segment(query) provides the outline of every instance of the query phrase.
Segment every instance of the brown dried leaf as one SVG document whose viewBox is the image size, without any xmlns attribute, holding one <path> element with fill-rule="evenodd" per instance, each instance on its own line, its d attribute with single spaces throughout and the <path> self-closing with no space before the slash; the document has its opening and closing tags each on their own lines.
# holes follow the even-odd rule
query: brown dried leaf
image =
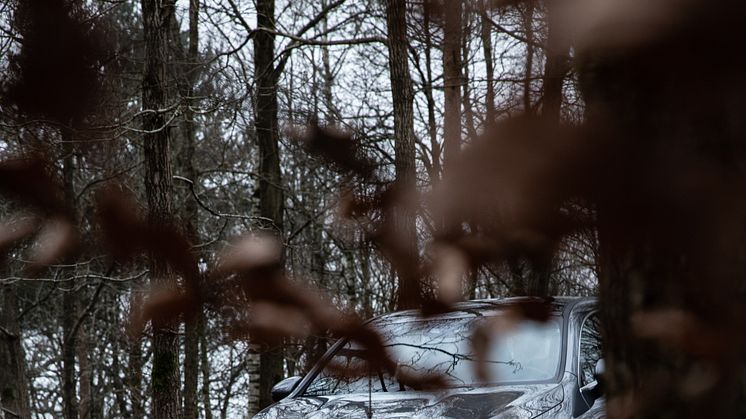
<svg viewBox="0 0 746 419">
<path fill-rule="evenodd" d="M 708 326 L 692 313 L 676 308 L 653 310 L 634 314 L 630 320 L 634 331 L 641 338 L 654 340 L 663 345 L 678 350 L 682 350 L 690 354 L 711 357 L 721 357 L 728 347 L 729 339 L 725 338 L 723 332 Z"/>
<path fill-rule="evenodd" d="M 586 153 L 581 151 L 575 132 L 569 129 L 561 129 L 537 118 L 521 117 L 502 122 L 491 128 L 480 138 L 474 140 L 451 165 L 450 173 L 433 190 L 428 199 L 428 208 L 432 211 L 434 219 L 450 220 L 453 225 L 469 225 L 471 230 L 468 234 L 449 231 L 439 232 L 437 239 L 460 248 L 466 252 L 472 264 L 503 261 L 507 257 L 521 257 L 533 261 L 545 260 L 553 253 L 562 238 L 581 227 L 565 210 L 568 202 L 580 192 L 583 186 L 582 175 Z"/>
<path fill-rule="evenodd" d="M 300 309 L 290 306 L 284 306 L 267 302 L 260 301 L 255 303 L 251 306 L 251 321 L 250 326 L 255 332 L 263 331 L 265 340 L 269 332 L 280 337 L 304 338 L 308 336 L 311 329 L 308 317 Z"/>
<path fill-rule="evenodd" d="M 62 189 L 58 182 L 50 175 L 47 169 L 47 164 L 42 158 L 34 157 L 32 158 L 8 160 L 0 163 L 0 190 L 21 204 L 29 206 L 34 210 L 44 214 L 66 214 L 70 213 L 62 198 Z"/>
<path fill-rule="evenodd" d="M 435 290 L 438 300 L 446 304 L 453 304 L 463 299 L 463 293 L 464 285 L 469 269 L 469 264 L 468 259 L 465 253 L 456 247 L 436 244 L 432 250 L 433 272 L 436 282 L 436 288 Z"/>
<path fill-rule="evenodd" d="M 134 256 L 142 246 L 144 223 L 134 197 L 125 193 L 123 189 L 115 186 L 107 186 L 97 190 L 95 197 L 96 216 L 107 250 L 119 261 L 124 263 Z"/>
<path fill-rule="evenodd" d="M 282 244 L 274 237 L 267 234 L 248 234 L 239 238 L 221 253 L 215 274 L 218 275 L 223 275 L 232 273 L 249 274 L 259 271 L 275 270 L 281 268 L 282 258 Z"/>
<path fill-rule="evenodd" d="M 513 314 L 516 317 L 522 319 L 539 322 L 545 322 L 550 319 L 553 311 L 552 298 L 532 298 L 524 300 L 510 303 L 507 307 L 508 312 Z"/>
<path fill-rule="evenodd" d="M 573 0 L 561 2 L 560 10 L 562 27 L 575 40 L 574 46 L 581 54 L 592 50 L 617 52 L 621 49 L 632 50 L 653 42 L 670 33 L 673 28 L 691 13 L 693 2 L 689 0 L 669 0 L 663 1 L 629 0 L 624 1 L 610 0 Z"/>
<path fill-rule="evenodd" d="M 16 214 L 9 217 L 11 221 L 7 223 L 0 224 L 0 255 L 6 252 L 20 241 L 29 236 L 36 230 L 39 221 L 35 216 L 27 214 Z"/>
<path fill-rule="evenodd" d="M 27 272 L 33 274 L 46 267 L 61 260 L 66 255 L 73 251 L 78 244 L 79 240 L 79 234 L 77 229 L 67 218 L 58 216 L 47 220 L 43 225 L 31 254 L 30 259 L 32 263 L 27 268 Z"/>
<path fill-rule="evenodd" d="M 375 166 L 372 162 L 363 156 L 363 152 L 360 149 L 360 144 L 355 141 L 352 135 L 327 128 L 324 128 L 314 123 L 309 127 L 305 136 L 302 140 L 303 146 L 311 153 L 320 156 L 344 172 L 348 172 L 366 179 L 370 178 L 373 174 Z"/>
<path fill-rule="evenodd" d="M 149 223 L 142 217 L 133 197 L 125 193 L 119 188 L 111 186 L 100 189 L 96 196 L 97 219 L 101 228 L 106 246 L 115 258 L 121 262 L 125 262 L 138 255 L 144 253 L 164 261 L 173 269 L 182 275 L 185 280 L 190 292 L 196 293 L 198 276 L 197 261 L 191 249 L 191 244 L 184 234 L 173 225 L 153 225 Z"/>
<path fill-rule="evenodd" d="M 488 375 L 489 370 L 487 361 L 487 357 L 491 342 L 497 339 L 500 339 L 500 335 L 507 333 L 517 326 L 522 320 L 521 316 L 515 311 L 509 310 L 501 315 L 492 317 L 481 323 L 475 329 L 471 338 L 472 346 L 472 350 L 474 354 L 474 372 L 479 381 L 486 383 L 491 381 L 495 378 Z"/>
<path fill-rule="evenodd" d="M 174 289 L 160 289 L 162 290 L 152 291 L 147 299 L 142 303 L 142 307 L 132 307 L 129 329 L 129 333 L 132 338 L 140 335 L 149 321 L 157 321 L 163 324 L 171 323 L 177 320 L 184 314 L 189 315 L 193 313 L 198 304 L 190 294 Z"/>
<path fill-rule="evenodd" d="M 92 110 L 100 89 L 100 74 L 103 62 L 109 55 L 104 43 L 107 33 L 102 26 L 96 26 L 97 20 L 88 16 L 77 2 L 54 0 L 26 0 L 17 4 L 12 23 L 23 41 L 19 49 L 10 55 L 10 62 L 2 84 L 2 100 L 31 118 L 52 119 L 62 124 L 77 123 Z"/>
</svg>

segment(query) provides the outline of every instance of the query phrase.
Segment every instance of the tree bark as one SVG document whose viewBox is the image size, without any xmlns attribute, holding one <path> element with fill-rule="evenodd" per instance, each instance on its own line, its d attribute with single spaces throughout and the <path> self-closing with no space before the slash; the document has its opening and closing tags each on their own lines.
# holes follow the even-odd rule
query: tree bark
<svg viewBox="0 0 746 419">
<path fill-rule="evenodd" d="M 200 337 L 200 359 L 202 379 L 202 385 L 201 394 L 203 402 L 204 419 L 213 419 L 212 411 L 212 407 L 210 391 L 210 365 L 208 355 L 208 342 L 206 334 L 204 332 L 204 325 L 203 328 L 203 332 Z"/>
<path fill-rule="evenodd" d="M 77 308 L 77 300 L 74 289 L 63 290 L 62 315 L 62 327 L 63 331 L 62 346 L 62 361 L 63 367 L 62 376 L 63 410 L 65 419 L 77 419 L 79 415 L 76 385 L 76 370 L 75 372 L 76 344 L 77 338 L 72 331 L 76 320 Z"/>
<path fill-rule="evenodd" d="M 443 7 L 444 17 L 443 61 L 444 83 L 444 166 L 447 173 L 449 163 L 453 161 L 460 151 L 461 143 L 461 87 L 463 83 L 461 71 L 462 69 L 461 56 L 462 20 L 462 0 L 454 0 L 445 2 Z"/>
<path fill-rule="evenodd" d="M 252 417 L 261 410 L 260 392 L 261 384 L 261 358 L 259 345 L 252 345 L 247 352 L 246 357 L 246 368 L 249 381 L 248 388 L 248 404 L 247 413 L 248 417 Z"/>
<path fill-rule="evenodd" d="M 398 188 L 405 193 L 416 188 L 415 143 L 413 113 L 413 89 L 408 60 L 408 43 L 406 29 L 406 2 L 402 0 L 387 0 L 386 5 L 390 78 L 392 91 L 394 118 L 395 180 Z M 419 280 L 417 274 L 418 268 L 418 256 L 416 226 L 416 214 L 412 209 L 402 205 L 393 209 L 393 220 L 396 231 L 402 234 L 403 249 L 407 263 L 400 263 L 396 266 L 399 283 L 397 299 L 397 307 L 401 309 L 413 308 L 417 306 L 420 298 Z"/>
<path fill-rule="evenodd" d="M 472 104 L 470 88 L 469 82 L 470 78 L 469 61 L 469 36 L 463 35 L 461 42 L 462 56 L 461 60 L 462 64 L 462 77 L 463 81 L 462 102 L 466 131 L 468 138 L 475 139 L 477 135 L 477 130 L 474 111 Z M 462 34 L 466 34 L 470 24 L 472 13 L 469 7 L 464 7 L 463 16 Z"/>
<path fill-rule="evenodd" d="M 336 108 L 334 104 L 333 93 L 334 75 L 332 74 L 329 49 L 329 46 L 322 46 L 323 84 L 323 94 L 326 111 L 325 119 L 328 124 L 334 124 L 338 116 Z M 323 17 L 321 31 L 325 34 L 323 38 L 324 40 L 328 40 L 328 20 L 326 16 Z M 328 6 L 326 0 L 321 0 L 321 8 L 324 9 Z"/>
<path fill-rule="evenodd" d="M 118 416 L 124 419 L 128 419 L 131 417 L 125 397 L 126 392 L 125 383 L 127 373 L 122 367 L 121 359 L 123 354 L 122 347 L 123 340 L 122 335 L 119 330 L 120 324 L 119 306 L 112 298 L 108 304 L 111 309 L 111 313 L 109 319 L 113 327 L 110 328 L 108 335 L 112 343 L 112 361 L 111 368 L 109 372 L 112 378 L 115 397 L 115 404 L 118 411 Z"/>
<path fill-rule="evenodd" d="M 80 375 L 79 386 L 79 415 L 80 419 L 91 419 L 92 415 L 93 402 L 92 389 L 92 366 L 89 357 L 89 337 L 86 333 L 85 320 L 80 327 L 77 334 L 77 341 L 76 350 L 79 366 Z M 76 313 L 76 317 L 80 315 L 80 308 Z"/>
<path fill-rule="evenodd" d="M 199 14 L 200 0 L 189 0 L 189 39 L 186 55 L 181 44 L 178 24 L 172 16 L 174 26 L 173 41 L 182 64 L 176 68 L 184 118 L 181 124 L 181 144 L 176 163 L 179 174 L 193 182 L 197 182 L 197 173 L 194 162 L 196 143 L 196 129 L 195 114 L 193 110 L 196 84 L 200 68 L 199 59 Z M 184 359 L 183 419 L 198 419 L 198 411 L 199 345 L 200 336 L 204 333 L 204 313 L 200 310 L 194 315 L 185 319 Z M 201 242 L 198 228 L 199 218 L 197 202 L 192 195 L 193 184 L 181 189 L 181 197 L 180 218 L 184 233 L 192 244 Z M 193 268 L 198 273 L 198 267 Z"/>
<path fill-rule="evenodd" d="M 255 127 L 259 148 L 260 159 L 259 170 L 259 206 L 261 217 L 271 220 L 271 224 L 267 227 L 281 238 L 283 234 L 284 195 L 281 176 L 279 150 L 277 81 L 279 74 L 273 64 L 275 49 L 275 35 L 267 31 L 258 31 L 254 37 L 254 51 L 256 96 L 255 103 Z M 260 367 L 259 404 L 262 409 L 271 404 L 271 387 L 282 378 L 283 355 L 282 347 L 271 347 L 262 351 L 260 355 Z M 258 0 L 256 4 L 257 10 L 257 26 L 275 31 L 275 0 Z"/>
<path fill-rule="evenodd" d="M 488 123 L 493 122 L 495 114 L 494 71 L 492 37 L 491 30 L 492 26 L 488 19 L 488 0 L 483 0 L 480 4 L 481 9 L 480 24 L 480 33 L 485 63 L 486 81 L 486 96 L 485 100 L 486 112 L 486 119 Z"/>
<path fill-rule="evenodd" d="M 22 345 L 20 326 L 18 322 L 18 301 L 14 283 L 0 286 L 0 407 L 7 412 L 12 412 L 22 419 L 30 419 L 30 410 L 28 388 L 25 373 L 25 357 Z"/>
<path fill-rule="evenodd" d="M 184 398 L 183 415 L 184 419 L 198 419 L 198 403 L 199 401 L 197 392 L 199 373 L 199 341 L 200 335 L 204 333 L 203 318 L 203 314 L 199 313 L 192 318 L 186 321 L 185 330 L 185 347 L 184 370 Z"/>
<path fill-rule="evenodd" d="M 127 388 L 131 405 L 131 416 L 136 419 L 140 419 L 144 417 L 144 408 L 142 384 L 143 376 L 142 372 L 143 366 L 142 342 L 139 336 L 127 342 L 128 361 L 127 368 Z M 138 289 L 132 289 L 129 301 L 130 310 L 138 310 L 142 303 L 142 297 Z M 130 317 L 134 314 L 130 312 Z"/>
<path fill-rule="evenodd" d="M 310 270 L 316 286 L 320 289 L 325 290 L 329 287 L 327 276 L 326 262 L 328 258 L 323 231 L 324 226 L 314 221 L 309 227 L 310 248 L 311 252 L 310 259 Z M 327 336 L 325 331 L 319 331 L 318 334 L 309 336 L 305 341 L 306 357 L 307 361 L 304 366 L 306 373 L 325 354 L 328 348 L 327 341 Z M 305 190 L 308 190 L 310 195 L 307 202 L 314 208 L 321 208 L 324 204 L 322 189 L 322 182 L 318 181 L 316 176 L 305 177 L 301 180 Z M 311 164 L 304 164 L 304 169 L 310 171 L 319 169 L 313 162 L 307 162 Z"/>
<path fill-rule="evenodd" d="M 66 285 L 67 289 L 63 289 L 62 314 L 62 327 L 63 331 L 62 352 L 63 370 L 62 374 L 63 386 L 63 414 L 65 419 L 79 419 L 79 410 L 76 387 L 76 357 L 77 333 L 73 329 L 77 319 L 78 309 L 78 297 L 75 288 L 75 281 L 71 280 Z M 75 170 L 74 152 L 71 144 L 73 139 L 68 128 L 63 128 L 61 132 L 62 137 L 65 142 L 63 147 L 62 178 L 63 190 L 65 201 L 69 209 L 75 208 L 74 174 Z M 74 276 L 73 267 L 69 273 Z"/>
<path fill-rule="evenodd" d="M 145 189 L 148 206 L 148 222 L 153 226 L 170 224 L 173 222 L 171 213 L 172 187 L 171 167 L 169 159 L 170 128 L 163 111 L 167 104 L 168 37 L 171 20 L 175 5 L 175 0 L 141 0 L 144 29 L 145 51 L 145 64 L 142 88 L 142 103 L 145 113 L 143 117 L 145 174 Z M 181 417 L 179 368 L 178 361 L 178 325 L 177 321 L 160 318 L 153 318 L 153 357 L 151 382 L 153 419 L 167 419 Z M 169 267 L 162 259 L 150 256 L 149 260 L 151 281 L 154 287 L 175 289 L 175 280 Z"/>
<path fill-rule="evenodd" d="M 430 180 L 431 184 L 435 184 L 440 178 L 441 174 L 441 147 L 437 137 L 437 127 L 435 115 L 435 101 L 433 93 L 433 77 L 431 51 L 432 49 L 432 41 L 430 19 L 430 2 L 424 2 L 423 21 L 424 40 L 425 42 L 424 48 L 426 73 L 426 81 L 423 87 L 427 103 L 428 133 L 430 140 L 430 159 L 432 163 L 432 167 L 430 173 Z"/>
<path fill-rule="evenodd" d="M 668 21 L 646 33 L 653 34 L 615 47 L 611 54 L 601 41 L 577 51 L 580 78 L 587 107 L 586 122 L 594 146 L 595 178 L 601 179 L 595 188 L 601 263 L 600 288 L 606 367 L 605 385 L 610 418 L 623 417 L 650 418 L 744 417 L 746 411 L 743 388 L 743 325 L 746 320 L 743 280 L 746 276 L 746 220 L 743 216 L 746 199 L 744 103 L 746 61 L 722 59 L 731 51 L 744 50 L 746 42 L 739 32 L 746 22 L 746 4 L 729 0 L 716 6 L 706 1 L 693 1 L 682 9 L 668 11 L 679 17 L 670 26 Z M 709 383 L 704 386 L 698 368 L 707 364 Z M 655 16 L 668 16 L 658 9 Z M 627 30 L 638 29 L 631 23 Z"/>
<path fill-rule="evenodd" d="M 523 107 L 524 113 L 528 115 L 534 113 L 532 102 L 531 91 L 533 74 L 534 58 L 534 34 L 533 23 L 535 6 L 533 0 L 527 0 L 525 6 L 526 9 L 523 12 L 523 24 L 526 41 L 526 58 L 524 70 L 523 91 Z"/>
<path fill-rule="evenodd" d="M 542 117 L 550 124 L 559 124 L 561 115 L 561 107 L 563 96 L 562 90 L 565 76 L 569 70 L 569 43 L 556 20 L 558 19 L 555 2 L 548 2 L 547 7 L 547 14 L 548 28 L 546 58 L 543 81 Z"/>
<path fill-rule="evenodd" d="M 463 0 L 444 1 L 443 11 L 444 27 L 442 56 L 443 64 L 444 97 L 443 144 L 443 173 L 447 176 L 453 163 L 460 153 L 462 137 L 461 124 L 461 91 L 463 83 L 462 72 L 462 24 Z M 448 237 L 454 237 L 462 234 L 461 221 L 453 218 L 452 214 L 444 214 L 438 222 L 442 227 L 442 234 Z"/>
</svg>

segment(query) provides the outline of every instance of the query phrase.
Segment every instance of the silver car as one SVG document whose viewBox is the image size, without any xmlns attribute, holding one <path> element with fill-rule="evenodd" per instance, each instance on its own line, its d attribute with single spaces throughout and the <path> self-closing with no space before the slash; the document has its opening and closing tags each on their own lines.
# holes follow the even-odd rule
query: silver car
<svg viewBox="0 0 746 419">
<path fill-rule="evenodd" d="M 402 311 L 378 317 L 370 321 L 380 334 L 390 357 L 396 361 L 397 373 L 393 374 L 371 370 L 366 376 L 346 377 L 328 372 L 327 366 L 333 364 L 360 371 L 367 363 L 355 343 L 343 339 L 334 344 L 321 360 L 303 377 L 291 377 L 280 382 L 273 388 L 273 396 L 278 402 L 259 413 L 258 418 L 428 418 L 595 418 L 602 417 L 601 385 L 597 379 L 602 368 L 600 331 L 594 298 L 559 297 L 551 300 L 551 314 L 548 321 L 540 322 L 525 320 L 500 333 L 488 346 L 482 371 L 490 378 L 486 381 L 479 378 L 472 342 L 473 332 L 480 324 L 504 316 L 508 307 L 529 300 L 525 298 L 460 302 L 456 311 L 424 319 L 414 311 Z M 403 384 L 397 379 L 398 371 L 406 371 L 411 374 L 438 374 L 447 379 L 448 387 L 433 391 L 418 391 Z"/>
</svg>

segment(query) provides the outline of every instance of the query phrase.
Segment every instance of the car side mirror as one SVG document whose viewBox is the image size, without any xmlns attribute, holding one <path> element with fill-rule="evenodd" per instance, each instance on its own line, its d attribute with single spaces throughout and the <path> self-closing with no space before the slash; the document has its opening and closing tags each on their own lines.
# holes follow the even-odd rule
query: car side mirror
<svg viewBox="0 0 746 419">
<path fill-rule="evenodd" d="M 302 377 L 298 376 L 294 376 L 285 379 L 279 382 L 272 387 L 271 391 L 271 395 L 272 401 L 276 402 L 281 400 L 288 396 L 297 386 L 301 382 Z"/>
<path fill-rule="evenodd" d="M 599 399 L 603 394 L 603 377 L 605 370 L 605 364 L 603 359 L 599 359 L 596 364 L 594 370 L 594 381 L 580 388 L 580 392 L 584 399 L 585 399 L 589 406 L 591 406 L 595 400 Z"/>
</svg>

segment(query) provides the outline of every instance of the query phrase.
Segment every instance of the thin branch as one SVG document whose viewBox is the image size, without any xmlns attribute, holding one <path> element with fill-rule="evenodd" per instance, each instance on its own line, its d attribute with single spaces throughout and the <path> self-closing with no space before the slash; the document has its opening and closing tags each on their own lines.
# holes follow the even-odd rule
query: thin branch
<svg viewBox="0 0 746 419">
<path fill-rule="evenodd" d="M 101 281 L 99 285 L 95 291 L 88 305 L 78 318 L 68 338 L 68 340 L 72 338 L 72 336 L 76 336 L 77 333 L 83 322 L 87 316 L 92 310 L 106 282 Z M 109 276 L 114 269 L 114 265 L 111 265 L 105 276 Z"/>
<path fill-rule="evenodd" d="M 143 164 L 143 160 L 133 165 L 120 171 L 105 177 L 94 180 L 84 186 L 77 195 L 76 200 L 80 201 L 79 200 L 88 189 L 97 184 L 105 182 L 120 176 L 134 169 Z"/>
<path fill-rule="evenodd" d="M 108 277 L 102 275 L 88 274 L 75 276 L 62 279 L 50 278 L 41 278 L 19 277 L 13 276 L 0 279 L 0 284 L 10 284 L 21 281 L 47 282 L 50 283 L 64 283 L 80 279 L 96 279 L 114 282 L 125 282 L 137 279 L 149 273 L 149 269 L 129 277 L 120 278 Z"/>
<path fill-rule="evenodd" d="M 301 37 L 320 22 L 334 9 L 343 4 L 346 0 L 338 0 L 328 5 L 324 8 L 312 19 L 308 22 L 296 33 L 295 37 Z M 297 42 L 293 41 L 282 52 L 279 56 L 281 57 L 280 60 L 274 70 L 274 78 L 278 79 L 289 59 L 291 50 L 297 47 Z"/>
<path fill-rule="evenodd" d="M 190 190 L 192 195 L 200 206 L 209 213 L 214 216 L 222 218 L 233 218 L 254 221 L 260 220 L 269 223 L 279 230 L 279 228 L 274 224 L 274 220 L 270 219 L 266 217 L 256 216 L 249 216 L 237 214 L 232 214 L 222 213 L 214 210 L 210 208 L 202 201 L 201 201 L 194 188 L 194 182 L 187 178 L 180 176 L 172 176 L 173 179 L 178 180 L 185 182 L 190 185 Z"/>
<path fill-rule="evenodd" d="M 481 12 L 480 15 L 499 31 L 506 34 L 515 39 L 541 49 L 546 49 L 545 46 L 530 40 L 514 31 L 512 31 L 499 24 L 495 21 L 485 12 Z"/>
<path fill-rule="evenodd" d="M 299 44 L 296 46 L 305 45 L 323 46 L 346 45 L 352 45 L 372 43 L 378 43 L 387 44 L 387 39 L 379 36 L 374 36 L 358 38 L 329 40 L 331 39 L 315 39 L 303 38 L 290 34 L 281 32 L 263 27 L 258 27 L 251 32 L 258 32 L 260 31 L 270 33 L 279 36 L 288 38 L 292 40 L 294 44 Z"/>
<path fill-rule="evenodd" d="M 323 208 L 315 214 L 310 217 L 306 222 L 297 229 L 287 238 L 286 243 L 288 244 L 300 233 L 306 228 L 314 221 L 318 218 L 336 205 L 338 201 L 334 201 Z"/>
</svg>

